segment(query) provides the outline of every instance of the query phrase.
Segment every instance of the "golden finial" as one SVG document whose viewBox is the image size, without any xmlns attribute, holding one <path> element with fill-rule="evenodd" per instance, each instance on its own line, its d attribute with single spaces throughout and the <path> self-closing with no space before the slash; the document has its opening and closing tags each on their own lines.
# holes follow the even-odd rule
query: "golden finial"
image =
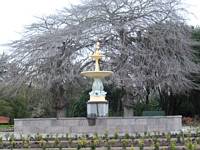
<svg viewBox="0 0 200 150">
<path fill-rule="evenodd" d="M 100 50 L 100 42 L 97 41 L 96 44 L 96 48 L 94 54 L 96 55 L 100 55 L 99 48 Z"/>
<path fill-rule="evenodd" d="M 101 42 L 97 41 L 96 46 L 96 50 L 99 51 L 100 47 L 100 43 Z"/>
<path fill-rule="evenodd" d="M 102 57 L 102 55 L 101 55 L 99 50 L 100 48 L 100 42 L 99 43 L 97 40 L 96 47 L 95 51 L 93 55 L 91 55 L 91 59 L 92 57 L 95 61 L 95 71 L 100 71 L 99 62 L 99 61 Z"/>
</svg>

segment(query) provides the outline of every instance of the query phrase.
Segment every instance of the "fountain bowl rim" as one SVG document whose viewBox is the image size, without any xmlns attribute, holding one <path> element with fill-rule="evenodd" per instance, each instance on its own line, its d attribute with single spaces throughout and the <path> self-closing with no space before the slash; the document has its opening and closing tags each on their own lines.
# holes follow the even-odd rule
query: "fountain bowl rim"
<svg viewBox="0 0 200 150">
<path fill-rule="evenodd" d="M 84 71 L 80 73 L 82 74 L 80 75 L 92 78 L 102 78 L 107 77 L 112 75 L 114 73 L 111 71 Z"/>
</svg>

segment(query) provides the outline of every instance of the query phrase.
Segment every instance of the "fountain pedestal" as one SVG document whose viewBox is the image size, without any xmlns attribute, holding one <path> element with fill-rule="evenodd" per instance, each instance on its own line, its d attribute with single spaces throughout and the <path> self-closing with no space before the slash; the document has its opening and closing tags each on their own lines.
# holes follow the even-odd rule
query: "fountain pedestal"
<svg viewBox="0 0 200 150">
<path fill-rule="evenodd" d="M 107 101 L 103 102 L 98 102 L 88 101 L 87 104 L 87 117 L 91 118 L 94 117 L 107 117 L 108 115 L 108 103 Z"/>
<path fill-rule="evenodd" d="M 92 87 L 92 91 L 88 94 L 90 94 L 90 99 L 87 103 L 87 117 L 104 117 L 108 116 L 108 103 L 106 99 L 105 100 L 106 94 L 106 92 L 104 90 L 103 84 L 101 80 L 101 78 L 94 78 L 94 81 Z"/>
</svg>

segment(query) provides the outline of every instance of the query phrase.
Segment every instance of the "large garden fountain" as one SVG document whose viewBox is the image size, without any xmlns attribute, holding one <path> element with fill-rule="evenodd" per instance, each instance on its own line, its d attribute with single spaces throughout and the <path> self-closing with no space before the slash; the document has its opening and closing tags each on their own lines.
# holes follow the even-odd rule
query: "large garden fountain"
<svg viewBox="0 0 200 150">
<path fill-rule="evenodd" d="M 112 75 L 112 71 L 101 71 L 99 61 L 103 57 L 99 50 L 99 42 L 97 42 L 95 51 L 91 57 L 95 62 L 95 71 L 85 71 L 80 74 L 93 79 L 92 91 L 90 93 L 90 98 L 87 104 L 87 118 L 83 117 L 61 118 L 34 118 L 18 119 L 14 119 L 14 129 L 15 133 L 26 134 L 39 133 L 52 134 L 56 134 L 71 133 L 72 135 L 81 134 L 92 134 L 97 133 L 103 135 L 107 130 L 109 135 L 113 135 L 117 130 L 119 134 L 123 134 L 127 133 L 131 134 L 143 132 L 153 132 L 155 131 L 160 132 L 164 132 L 179 131 L 182 127 L 181 116 L 143 116 L 121 117 L 108 117 L 108 103 L 106 99 L 106 93 L 104 89 L 102 81 L 104 78 Z M 91 120 L 95 122 L 92 125 Z"/>
<path fill-rule="evenodd" d="M 101 71 L 100 68 L 99 61 L 103 56 L 100 52 L 99 50 L 100 46 L 99 48 L 100 43 L 98 42 L 97 41 L 96 48 L 96 49 L 93 55 L 90 56 L 91 58 L 95 60 L 95 70 L 93 71 L 87 71 L 81 72 L 81 75 L 94 79 L 92 87 L 92 91 L 88 94 L 90 94 L 90 99 L 87 104 L 87 116 L 90 117 L 103 117 L 108 116 L 108 103 L 106 99 L 105 100 L 106 94 L 106 93 L 103 86 L 102 79 L 104 78 L 112 75 L 112 71 Z"/>
</svg>

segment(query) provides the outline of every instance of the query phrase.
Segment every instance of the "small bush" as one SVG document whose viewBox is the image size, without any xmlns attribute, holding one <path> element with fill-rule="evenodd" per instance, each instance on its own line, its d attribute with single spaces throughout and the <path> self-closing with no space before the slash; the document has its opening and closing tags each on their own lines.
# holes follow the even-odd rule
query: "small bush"
<svg viewBox="0 0 200 150">
<path fill-rule="evenodd" d="M 117 139 L 119 138 L 119 131 L 120 130 L 116 129 L 114 134 L 114 138 Z"/>
<path fill-rule="evenodd" d="M 139 144 L 139 148 L 140 150 L 144 150 L 144 139 L 140 139 Z"/>
<path fill-rule="evenodd" d="M 170 150 L 176 150 L 176 143 L 173 141 L 174 142 L 170 142 Z"/>
</svg>

